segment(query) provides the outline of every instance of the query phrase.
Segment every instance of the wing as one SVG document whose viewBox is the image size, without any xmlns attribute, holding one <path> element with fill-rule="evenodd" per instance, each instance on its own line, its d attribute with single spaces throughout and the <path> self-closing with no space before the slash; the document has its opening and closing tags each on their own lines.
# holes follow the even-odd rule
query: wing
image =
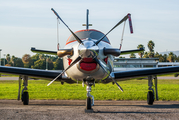
<svg viewBox="0 0 179 120">
<path fill-rule="evenodd" d="M 20 75 L 24 75 L 36 77 L 49 79 L 53 79 L 61 73 L 60 71 L 43 70 L 38 69 L 22 68 L 18 67 L 14 67 L 0 66 L 0 72 L 5 73 L 16 74 Z M 61 80 L 68 83 L 76 83 L 75 81 L 71 80 L 71 79 L 64 76 L 61 76 L 57 79 L 60 80 Z"/>
<path fill-rule="evenodd" d="M 118 79 L 132 78 L 136 77 L 140 77 L 152 75 L 164 74 L 169 73 L 179 72 L 179 66 L 174 66 L 170 67 L 166 67 L 152 68 L 144 69 L 132 70 L 124 71 L 112 72 L 111 75 L 113 78 Z"/>
</svg>

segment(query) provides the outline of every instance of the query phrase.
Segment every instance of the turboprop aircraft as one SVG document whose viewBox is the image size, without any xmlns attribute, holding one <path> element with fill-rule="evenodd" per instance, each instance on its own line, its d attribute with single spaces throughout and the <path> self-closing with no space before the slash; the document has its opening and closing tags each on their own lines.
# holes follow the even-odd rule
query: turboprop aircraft
<svg viewBox="0 0 179 120">
<path fill-rule="evenodd" d="M 157 83 L 157 74 L 162 74 L 175 72 L 179 72 L 179 66 L 167 67 L 154 68 L 146 69 L 135 70 L 121 71 L 114 71 L 113 66 L 114 57 L 125 54 L 134 53 L 140 52 L 144 50 L 143 48 L 139 49 L 121 51 L 119 48 L 113 48 L 107 36 L 110 32 L 122 23 L 127 21 L 128 19 L 130 28 L 130 32 L 133 33 L 131 18 L 131 14 L 128 14 L 121 20 L 110 30 L 105 34 L 97 30 L 89 29 L 88 16 L 88 9 L 87 14 L 86 29 L 73 32 L 68 26 L 61 18 L 53 8 L 51 9 L 60 21 L 68 28 L 71 33 L 71 35 L 66 42 L 64 49 L 59 49 L 56 51 L 43 50 L 37 49 L 33 47 L 31 49 L 32 52 L 45 54 L 58 55 L 58 57 L 62 57 L 63 59 L 64 70 L 62 72 L 56 71 L 51 71 L 35 69 L 14 67 L 10 67 L 0 66 L 0 72 L 15 74 L 19 74 L 19 83 L 18 100 L 20 100 L 20 96 L 24 105 L 28 105 L 29 101 L 29 96 L 27 87 L 28 85 L 28 76 L 33 76 L 42 78 L 46 78 L 53 79 L 47 86 L 51 85 L 55 80 L 59 81 L 63 84 L 64 82 L 72 84 L 82 80 L 82 85 L 86 84 L 87 98 L 86 106 L 86 110 L 92 110 L 92 106 L 94 105 L 94 97 L 90 94 L 92 85 L 95 85 L 96 82 L 107 83 L 111 82 L 116 84 L 119 89 L 123 91 L 122 87 L 116 82 L 121 80 L 135 77 L 148 76 L 148 86 L 147 103 L 152 106 L 154 99 L 158 100 Z M 24 87 L 21 94 L 21 82 L 23 78 L 23 85 Z M 154 92 L 153 85 L 152 79 L 154 79 L 155 86 L 155 90 Z"/>
</svg>

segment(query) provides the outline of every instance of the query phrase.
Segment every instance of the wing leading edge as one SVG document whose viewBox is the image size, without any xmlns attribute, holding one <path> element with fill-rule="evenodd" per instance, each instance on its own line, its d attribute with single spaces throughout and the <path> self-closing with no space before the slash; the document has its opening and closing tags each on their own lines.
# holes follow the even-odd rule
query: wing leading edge
<svg viewBox="0 0 179 120">
<path fill-rule="evenodd" d="M 60 71 L 43 70 L 38 69 L 22 68 L 18 67 L 14 67 L 0 66 L 0 72 L 5 73 L 15 74 L 22 75 L 37 77 L 42 78 L 53 79 L 61 73 Z M 74 83 L 76 82 L 68 78 L 60 76 L 58 79 L 59 80 L 63 80 L 65 82 L 70 83 Z"/>
<path fill-rule="evenodd" d="M 179 66 L 174 66 L 170 67 L 166 67 L 152 68 L 145 69 L 133 70 L 124 71 L 116 72 L 112 72 L 111 75 L 116 79 L 121 79 L 130 78 L 139 77 L 153 75 L 163 74 L 170 73 L 179 72 Z"/>
</svg>

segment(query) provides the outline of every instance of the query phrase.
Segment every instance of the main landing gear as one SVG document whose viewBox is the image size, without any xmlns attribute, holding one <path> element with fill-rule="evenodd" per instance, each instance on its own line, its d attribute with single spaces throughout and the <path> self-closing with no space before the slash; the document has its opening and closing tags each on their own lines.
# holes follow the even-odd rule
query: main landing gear
<svg viewBox="0 0 179 120">
<path fill-rule="evenodd" d="M 150 75 L 152 76 L 148 76 L 148 87 L 149 85 L 148 91 L 149 89 L 147 96 L 147 101 L 148 105 L 153 105 L 153 103 L 155 99 L 156 96 L 156 100 L 158 100 L 158 96 L 157 83 L 157 76 L 155 75 Z M 155 89 L 155 93 L 153 87 L 153 82 L 152 81 L 154 78 Z"/>
<path fill-rule="evenodd" d="M 86 85 L 87 85 L 86 89 L 87 93 L 86 106 L 85 112 L 88 113 L 94 112 L 93 111 L 92 106 L 94 106 L 94 97 L 90 94 L 91 90 L 91 86 L 95 84 L 95 81 L 93 80 L 91 81 L 85 81 Z"/>
<path fill-rule="evenodd" d="M 24 105 L 28 105 L 29 103 L 29 96 L 27 87 L 28 85 L 28 76 L 19 76 L 19 87 L 18 96 L 18 100 L 20 100 L 20 95 L 21 97 L 21 99 Z M 22 78 L 23 79 L 23 83 L 24 89 L 23 87 L 22 91 L 21 93 L 21 88 Z"/>
</svg>

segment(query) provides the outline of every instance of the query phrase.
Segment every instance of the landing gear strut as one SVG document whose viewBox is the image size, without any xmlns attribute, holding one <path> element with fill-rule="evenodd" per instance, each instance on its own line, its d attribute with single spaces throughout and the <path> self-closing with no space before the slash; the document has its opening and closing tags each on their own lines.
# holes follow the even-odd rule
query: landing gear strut
<svg viewBox="0 0 179 120">
<path fill-rule="evenodd" d="M 21 99 L 24 105 L 28 105 L 29 103 L 29 95 L 27 90 L 29 89 L 27 89 L 28 83 L 28 76 L 19 76 L 19 87 L 18 96 L 18 100 L 20 100 L 20 95 L 21 95 Z M 24 88 L 22 89 L 22 93 L 21 91 L 21 88 L 22 78 L 23 80 L 23 84 Z M 21 92 L 21 94 L 19 93 Z"/>
<path fill-rule="evenodd" d="M 85 112 L 93 112 L 92 106 L 94 106 L 94 97 L 90 94 L 91 90 L 91 87 L 94 83 L 94 81 L 87 81 L 85 82 L 87 86 L 86 89 L 87 93 L 86 106 Z"/>
<path fill-rule="evenodd" d="M 155 99 L 156 96 L 156 100 L 158 100 L 158 96 L 157 83 L 157 76 L 155 75 L 151 76 L 148 76 L 148 87 L 149 85 L 148 91 L 149 89 L 147 96 L 147 101 L 148 105 L 153 105 L 153 103 Z M 154 78 L 155 89 L 155 93 L 153 87 L 153 82 L 152 81 Z"/>
</svg>

